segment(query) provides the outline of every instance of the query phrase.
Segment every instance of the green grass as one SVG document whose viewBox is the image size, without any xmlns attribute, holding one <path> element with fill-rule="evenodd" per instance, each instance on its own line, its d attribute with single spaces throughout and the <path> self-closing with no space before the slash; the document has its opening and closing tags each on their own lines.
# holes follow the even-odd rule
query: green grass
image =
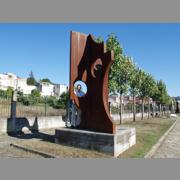
<svg viewBox="0 0 180 180">
<path fill-rule="evenodd" d="M 157 142 L 162 136 L 171 126 L 174 122 L 174 121 L 168 118 L 156 118 L 154 119 L 140 121 L 142 120 L 140 120 L 134 123 L 132 122 L 125 123 L 126 126 L 131 127 L 135 127 L 136 129 L 137 136 L 136 143 L 133 147 L 128 150 L 118 157 L 123 158 L 142 158 L 149 152 L 153 145 L 155 145 Z"/>
<path fill-rule="evenodd" d="M 180 113 L 178 113 L 177 116 L 180 117 Z"/>
</svg>

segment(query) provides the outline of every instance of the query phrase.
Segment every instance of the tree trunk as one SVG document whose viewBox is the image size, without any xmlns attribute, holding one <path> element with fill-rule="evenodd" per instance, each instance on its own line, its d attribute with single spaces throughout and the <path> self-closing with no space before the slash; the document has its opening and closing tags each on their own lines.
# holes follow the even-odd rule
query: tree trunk
<svg viewBox="0 0 180 180">
<path fill-rule="evenodd" d="M 162 112 L 163 112 L 163 116 L 165 116 L 165 105 L 163 105 Z"/>
<path fill-rule="evenodd" d="M 159 114 L 161 117 L 162 113 L 161 115 L 162 111 L 162 107 L 160 103 L 159 105 Z"/>
<path fill-rule="evenodd" d="M 109 110 L 110 116 L 112 114 L 111 111 L 111 102 L 109 102 Z"/>
<path fill-rule="evenodd" d="M 150 98 L 148 98 L 148 119 L 150 119 Z"/>
<path fill-rule="evenodd" d="M 162 106 L 162 116 L 164 116 L 164 106 Z"/>
<path fill-rule="evenodd" d="M 135 123 L 136 119 L 136 108 L 135 95 L 133 95 L 133 120 Z"/>
<path fill-rule="evenodd" d="M 153 100 L 152 107 L 152 112 L 153 110 L 152 115 L 154 118 L 155 114 L 155 102 Z"/>
<path fill-rule="evenodd" d="M 122 124 L 122 93 L 120 93 L 120 103 L 119 114 L 120 120 L 120 124 Z"/>
<path fill-rule="evenodd" d="M 122 105 L 122 113 L 123 115 L 125 111 L 125 107 L 123 103 Z"/>
<path fill-rule="evenodd" d="M 144 98 L 142 98 L 142 115 L 141 120 L 145 119 L 144 118 Z"/>
</svg>

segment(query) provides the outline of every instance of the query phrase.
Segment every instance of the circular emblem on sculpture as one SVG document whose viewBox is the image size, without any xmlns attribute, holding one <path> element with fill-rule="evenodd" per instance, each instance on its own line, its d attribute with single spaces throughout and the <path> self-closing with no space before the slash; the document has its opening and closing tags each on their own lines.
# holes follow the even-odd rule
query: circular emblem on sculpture
<svg viewBox="0 0 180 180">
<path fill-rule="evenodd" d="M 86 82 L 84 82 L 80 80 L 79 80 L 75 82 L 74 85 L 74 92 L 76 96 L 80 98 L 85 96 L 87 92 L 87 87 L 85 83 Z"/>
</svg>

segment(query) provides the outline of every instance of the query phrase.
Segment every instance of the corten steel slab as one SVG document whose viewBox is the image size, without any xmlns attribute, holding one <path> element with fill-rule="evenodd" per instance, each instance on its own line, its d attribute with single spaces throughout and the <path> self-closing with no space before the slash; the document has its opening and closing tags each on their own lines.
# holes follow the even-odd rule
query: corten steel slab
<svg viewBox="0 0 180 180">
<path fill-rule="evenodd" d="M 112 133 L 112 134 L 116 133 L 116 127 L 112 120 L 110 116 L 109 110 L 108 95 L 109 91 L 108 90 L 108 76 L 111 65 L 113 62 L 113 52 L 111 51 L 106 52 L 104 43 L 96 43 L 93 39 L 92 35 L 87 35 L 76 32 L 71 32 L 70 55 L 70 99 L 74 101 L 78 108 L 82 110 L 82 112 L 80 128 L 99 132 Z M 85 96 L 81 97 L 77 97 L 74 91 L 74 83 L 79 80 L 82 81 L 86 84 L 87 88 L 87 92 Z"/>
</svg>

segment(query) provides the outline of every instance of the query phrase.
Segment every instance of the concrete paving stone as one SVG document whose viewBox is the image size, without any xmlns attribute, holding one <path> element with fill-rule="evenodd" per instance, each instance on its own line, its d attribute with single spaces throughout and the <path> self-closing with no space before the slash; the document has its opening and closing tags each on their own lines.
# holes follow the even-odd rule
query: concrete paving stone
<svg viewBox="0 0 180 180">
<path fill-rule="evenodd" d="M 180 119 L 178 119 L 176 124 L 172 130 L 167 136 L 166 138 L 161 145 L 157 150 L 152 157 L 153 158 L 180 158 Z"/>
</svg>

